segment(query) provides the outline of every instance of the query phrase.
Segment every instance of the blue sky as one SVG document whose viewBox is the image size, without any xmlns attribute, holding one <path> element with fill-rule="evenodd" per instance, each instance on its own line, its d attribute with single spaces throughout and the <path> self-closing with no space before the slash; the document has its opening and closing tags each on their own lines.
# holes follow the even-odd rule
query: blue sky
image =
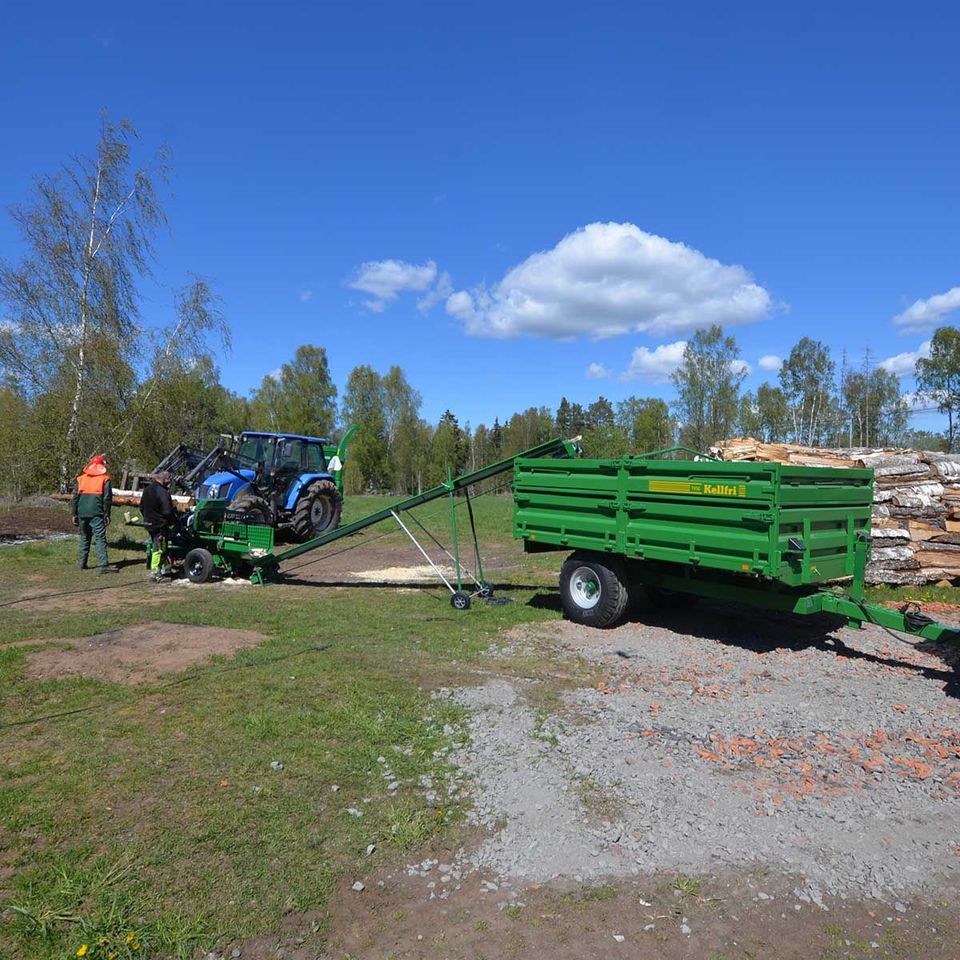
<svg viewBox="0 0 960 960">
<path fill-rule="evenodd" d="M 934 323 L 956 321 L 960 304 L 960 59 L 956 55 L 960 8 L 954 3 L 600 3 L 102 4 L 5 4 L 0 12 L 4 147 L 0 152 L 0 204 L 24 200 L 33 176 L 92 146 L 101 108 L 137 124 L 146 148 L 167 139 L 174 150 L 175 177 L 167 203 L 172 230 L 160 240 L 157 276 L 143 314 L 157 323 L 170 311 L 171 292 L 192 270 L 211 279 L 234 331 L 234 350 L 221 361 L 224 383 L 246 392 L 306 342 L 326 346 L 339 387 L 354 364 L 403 365 L 433 420 L 447 407 L 474 424 L 534 404 L 671 393 L 663 377 L 692 328 L 709 317 L 728 321 L 751 368 L 748 387 L 776 376 L 759 368 L 761 357 L 783 357 L 800 335 L 814 336 L 858 359 L 868 346 L 878 361 L 919 350 Z M 18 256 L 17 234 L 7 219 L 0 222 L 0 256 Z"/>
</svg>

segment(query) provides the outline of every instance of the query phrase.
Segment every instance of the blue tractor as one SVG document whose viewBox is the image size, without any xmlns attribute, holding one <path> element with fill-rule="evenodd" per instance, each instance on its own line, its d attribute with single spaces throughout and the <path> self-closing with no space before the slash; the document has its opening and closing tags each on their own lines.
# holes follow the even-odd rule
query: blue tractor
<svg viewBox="0 0 960 960">
<path fill-rule="evenodd" d="M 248 522 L 269 524 L 295 542 L 304 542 L 338 527 L 342 510 L 342 474 L 348 443 L 356 428 L 351 426 L 337 446 L 321 438 L 292 434 L 246 431 L 212 453 L 191 473 L 192 477 L 203 476 L 193 494 L 198 500 L 220 499 L 228 501 L 231 514 L 242 514 Z M 204 468 L 214 470 L 203 477 Z"/>
</svg>

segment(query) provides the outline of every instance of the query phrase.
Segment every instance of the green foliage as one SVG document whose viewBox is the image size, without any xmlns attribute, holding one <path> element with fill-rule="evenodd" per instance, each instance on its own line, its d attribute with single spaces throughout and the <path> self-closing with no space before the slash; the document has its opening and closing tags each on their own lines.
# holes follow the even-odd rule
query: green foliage
<svg viewBox="0 0 960 960">
<path fill-rule="evenodd" d="M 848 437 L 845 441 L 852 446 L 886 446 L 898 444 L 902 439 L 908 423 L 909 409 L 901 393 L 899 380 L 896 375 L 872 364 L 867 354 L 862 371 L 847 373 L 842 382 L 842 398 L 848 422 Z"/>
<path fill-rule="evenodd" d="M 387 455 L 392 489 L 399 493 L 413 493 L 422 490 L 423 475 L 430 444 L 430 427 L 420 418 L 421 394 L 410 386 L 401 368 L 395 364 L 383 378 L 384 404 L 387 438 Z"/>
<path fill-rule="evenodd" d="M 326 349 L 310 345 L 303 345 L 298 348 L 292 361 L 281 366 L 278 376 L 267 375 L 250 400 L 250 428 L 272 432 L 286 432 L 312 436 L 327 437 L 332 434 L 335 422 L 337 390 L 330 376 Z"/>
<path fill-rule="evenodd" d="M 552 438 L 556 433 L 556 424 L 552 413 L 549 408 L 545 407 L 531 407 L 521 412 L 515 413 L 503 427 L 500 454 L 501 458 L 509 457 Z"/>
<path fill-rule="evenodd" d="M 361 365 L 353 369 L 348 378 L 342 413 L 345 423 L 357 425 L 360 429 L 352 442 L 346 465 L 346 488 L 348 493 L 375 492 L 385 489 L 388 485 L 388 442 L 385 385 L 379 374 L 369 365 Z"/>
<path fill-rule="evenodd" d="M 907 430 L 903 436 L 903 444 L 911 449 L 935 452 L 949 452 L 949 444 L 946 435 L 927 430 Z"/>
<path fill-rule="evenodd" d="M 731 435 L 738 416 L 740 386 L 746 374 L 738 365 L 739 350 L 733 337 L 726 335 L 718 324 L 697 332 L 687 344 L 681 365 L 671 378 L 678 393 L 676 403 L 682 444 L 698 450 L 704 450 L 711 445 Z"/>
<path fill-rule="evenodd" d="M 32 484 L 35 471 L 30 449 L 31 408 L 19 390 L 12 386 L 0 386 L 0 448 L 3 452 L 4 467 L 0 474 L 0 495 L 19 499 Z"/>
<path fill-rule="evenodd" d="M 792 349 L 779 374 L 780 384 L 785 398 L 790 419 L 789 439 L 799 444 L 814 445 L 825 442 L 830 425 L 830 416 L 835 365 L 825 344 L 804 336 Z"/>
<path fill-rule="evenodd" d="M 468 446 L 467 439 L 456 417 L 450 410 L 446 410 L 441 419 L 433 435 L 430 447 L 428 468 L 424 486 L 429 487 L 441 483 L 447 478 L 448 470 L 452 470 L 455 475 L 463 471 L 468 457 Z"/>
<path fill-rule="evenodd" d="M 114 416 L 123 410 L 132 385 L 132 369 L 138 358 L 139 279 L 149 272 L 154 232 L 166 220 L 154 186 L 167 176 L 162 152 L 154 159 L 153 170 L 134 166 L 132 150 L 138 134 L 126 120 L 115 124 L 104 118 L 94 154 L 72 158 L 58 173 L 39 177 L 31 201 L 11 210 L 26 252 L 19 265 L 0 262 L 0 296 L 11 324 L 0 339 L 0 365 L 30 399 L 43 396 L 60 414 L 49 423 L 56 426 L 44 439 L 54 452 L 61 484 L 65 486 L 71 466 L 91 452 L 91 436 L 102 437 L 98 422 L 106 407 Z"/>
<path fill-rule="evenodd" d="M 787 438 L 790 421 L 790 417 L 786 395 L 781 388 L 766 383 L 758 387 L 756 395 L 756 404 L 759 438 L 767 442 L 780 442 Z"/>
<path fill-rule="evenodd" d="M 674 425 L 666 401 L 658 398 L 639 398 L 632 396 L 617 404 L 616 423 L 626 436 L 627 453 L 640 454 L 666 448 L 674 445 Z"/>
<path fill-rule="evenodd" d="M 948 416 L 947 447 L 950 452 L 954 450 L 956 429 L 955 418 L 960 409 L 960 330 L 951 326 L 938 328 L 931 338 L 930 357 L 918 359 L 916 365 L 917 386 L 920 394 L 936 403 L 939 411 Z"/>
</svg>

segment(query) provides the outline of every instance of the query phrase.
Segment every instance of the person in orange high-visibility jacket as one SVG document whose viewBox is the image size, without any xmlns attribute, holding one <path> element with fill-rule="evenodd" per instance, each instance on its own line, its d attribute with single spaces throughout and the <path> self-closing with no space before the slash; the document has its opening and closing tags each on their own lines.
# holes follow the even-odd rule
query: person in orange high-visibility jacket
<svg viewBox="0 0 960 960">
<path fill-rule="evenodd" d="M 79 565 L 81 570 L 87 569 L 87 563 L 92 539 L 95 543 L 99 574 L 117 572 L 117 567 L 109 564 L 106 539 L 106 527 L 110 521 L 112 501 L 112 490 L 104 456 L 97 455 L 92 458 L 77 478 L 76 487 L 71 504 L 74 524 L 79 527 L 80 537 Z"/>
</svg>

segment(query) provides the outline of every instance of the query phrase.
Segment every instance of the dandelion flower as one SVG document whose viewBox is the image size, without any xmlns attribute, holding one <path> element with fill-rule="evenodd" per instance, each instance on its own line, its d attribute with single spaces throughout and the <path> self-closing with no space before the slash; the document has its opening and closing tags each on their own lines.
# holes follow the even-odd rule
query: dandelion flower
<svg viewBox="0 0 960 960">
<path fill-rule="evenodd" d="M 133 932 L 129 932 L 126 936 L 125 940 L 126 942 L 127 943 L 131 943 L 134 939 L 134 934 Z"/>
<path fill-rule="evenodd" d="M 76 956 L 82 958 L 87 954 L 89 949 L 87 944 L 83 944 L 76 952 Z"/>
</svg>

